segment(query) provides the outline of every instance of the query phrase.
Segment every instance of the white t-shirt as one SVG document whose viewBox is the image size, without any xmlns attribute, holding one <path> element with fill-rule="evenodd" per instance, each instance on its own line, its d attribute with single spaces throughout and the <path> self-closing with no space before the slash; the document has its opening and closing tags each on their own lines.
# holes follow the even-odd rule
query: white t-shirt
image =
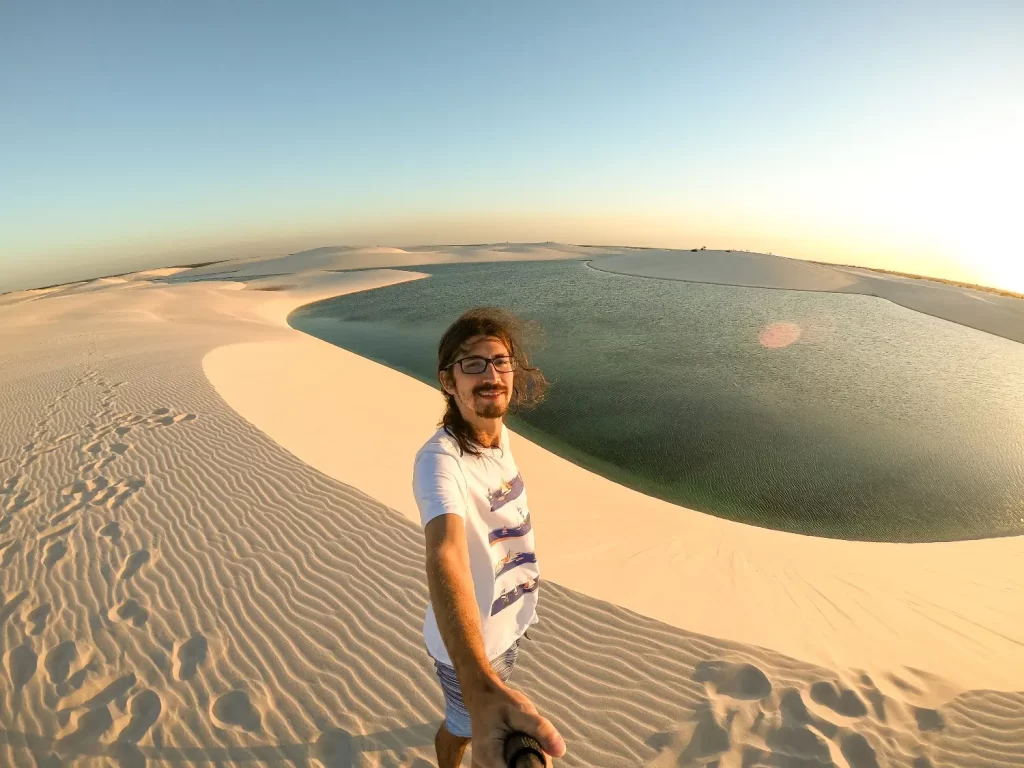
<svg viewBox="0 0 1024 768">
<path fill-rule="evenodd" d="M 507 430 L 503 425 L 499 448 L 481 448 L 481 456 L 461 455 L 456 441 L 442 427 L 418 452 L 414 463 L 413 486 L 423 525 L 442 514 L 455 514 L 464 519 L 474 589 L 480 613 L 484 645 L 489 660 L 501 656 L 537 619 L 536 610 L 539 573 L 525 487 L 510 450 Z M 427 650 L 436 660 L 450 665 L 451 661 L 440 634 L 432 607 L 428 604 L 424 633 Z"/>
</svg>

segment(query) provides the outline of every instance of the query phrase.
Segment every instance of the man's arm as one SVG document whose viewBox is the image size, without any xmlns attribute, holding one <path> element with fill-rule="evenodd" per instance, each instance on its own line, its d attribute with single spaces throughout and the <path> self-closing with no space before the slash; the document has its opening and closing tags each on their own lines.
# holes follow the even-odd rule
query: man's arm
<svg viewBox="0 0 1024 768">
<path fill-rule="evenodd" d="M 505 686 L 491 667 L 484 647 L 478 606 L 476 602 L 463 520 L 456 514 L 442 514 L 426 524 L 426 567 L 430 596 L 440 633 L 458 677 L 467 709 L 471 716 L 473 736 L 472 747 L 474 768 L 505 768 L 502 755 L 504 740 L 512 731 L 522 731 L 536 738 L 548 754 L 558 757 L 565 753 L 564 742 L 552 724 L 540 715 L 527 697 Z"/>
</svg>

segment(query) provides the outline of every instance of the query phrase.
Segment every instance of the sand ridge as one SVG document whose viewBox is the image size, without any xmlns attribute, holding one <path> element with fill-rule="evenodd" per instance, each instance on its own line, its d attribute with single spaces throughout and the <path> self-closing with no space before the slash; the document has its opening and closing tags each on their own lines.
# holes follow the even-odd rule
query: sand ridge
<svg viewBox="0 0 1024 768">
<path fill-rule="evenodd" d="M 0 309 L 0 655 L 0 765 L 299 764 L 326 766 L 427 766 L 442 702 L 419 636 L 423 610 L 422 535 L 408 512 L 405 447 L 380 450 L 359 429 L 359 388 L 407 398 L 415 424 L 433 422 L 439 402 L 431 389 L 286 327 L 288 308 L 350 290 L 366 290 L 421 275 L 390 269 L 341 274 L 295 266 L 276 286 L 222 276 L 190 283 L 179 274 L 110 284 L 87 292 L 34 294 Z M 555 509 L 561 482 L 581 492 L 598 478 L 580 476 L 516 436 L 515 449 L 536 501 L 548 586 L 542 594 L 542 624 L 531 635 L 515 679 L 559 725 L 570 743 L 569 766 L 884 765 L 1020 765 L 1024 760 L 1024 705 L 1018 655 L 1004 651 L 1019 642 L 1022 623 L 1002 561 L 1016 550 L 956 548 L 943 564 L 923 545 L 877 545 L 847 558 L 856 579 L 876 577 L 832 612 L 810 602 L 770 621 L 797 616 L 812 650 L 842 611 L 855 611 L 847 630 L 873 632 L 859 621 L 893 622 L 896 610 L 932 615 L 930 643 L 956 651 L 952 638 L 963 637 L 962 668 L 939 676 L 923 647 L 918 664 L 888 663 L 887 646 L 864 648 L 864 666 L 832 664 L 693 629 L 703 611 L 727 616 L 736 633 L 749 631 L 784 600 L 811 594 L 796 578 L 809 565 L 780 543 L 788 537 L 673 509 L 679 534 L 661 543 L 638 529 L 591 582 L 591 571 L 615 539 L 582 541 L 572 552 L 560 543 L 579 509 Z M 615 571 L 624 551 L 647 564 L 693 559 L 687 584 L 645 585 L 660 604 L 707 590 L 709 604 L 721 582 L 737 580 L 737 605 L 696 605 L 681 627 L 572 588 L 573 572 L 589 591 L 644 592 L 646 569 Z M 886 546 L 906 558 L 919 581 L 885 595 L 883 554 Z M 594 491 L 613 494 L 608 514 L 658 518 L 640 495 L 599 484 Z M 743 588 L 759 583 L 744 546 L 775 551 L 779 571 L 751 596 Z M 838 558 L 842 541 L 805 559 Z M 995 597 L 979 610 L 970 607 L 985 588 Z M 944 606 L 928 606 L 941 587 L 951 591 Z M 1002 666 L 1003 684 L 978 688 Z M 747 613 L 761 599 L 773 600 L 764 613 Z M 1008 646 L 996 645 L 993 629 L 1006 634 Z M 947 560 L 965 564 L 954 575 Z"/>
</svg>

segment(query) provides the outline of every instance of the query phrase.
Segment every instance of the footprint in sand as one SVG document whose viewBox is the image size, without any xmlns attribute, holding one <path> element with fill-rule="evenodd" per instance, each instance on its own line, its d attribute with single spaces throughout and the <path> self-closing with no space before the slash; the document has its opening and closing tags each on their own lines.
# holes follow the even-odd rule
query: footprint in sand
<svg viewBox="0 0 1024 768">
<path fill-rule="evenodd" d="M 167 426 L 182 422 L 191 421 L 197 418 L 197 414 L 188 413 L 171 416 L 165 416 L 151 420 L 151 426 Z"/>
<path fill-rule="evenodd" d="M 119 522 L 109 522 L 98 531 L 100 535 L 113 541 L 119 541 L 122 535 L 122 531 Z"/>
<path fill-rule="evenodd" d="M 710 701 L 705 701 L 696 710 L 690 722 L 678 733 L 657 733 L 648 741 L 648 745 L 659 750 L 661 754 L 652 762 L 647 764 L 651 768 L 666 768 L 678 766 L 702 766 L 717 765 L 721 756 L 731 750 L 733 746 L 727 723 L 720 722 L 711 707 Z"/>
<path fill-rule="evenodd" d="M 142 566 L 150 561 L 151 557 L 149 550 L 143 549 L 131 554 L 127 559 L 118 577 L 118 581 L 124 581 L 134 576 Z"/>
<path fill-rule="evenodd" d="M 68 679 L 72 662 L 77 658 L 77 648 L 74 641 L 64 641 L 49 651 L 44 658 L 44 665 L 50 681 L 54 685 L 59 685 Z"/>
<path fill-rule="evenodd" d="M 7 670 L 15 691 L 20 691 L 29 681 L 36 671 L 38 658 L 36 653 L 25 643 L 11 650 L 6 656 L 5 663 Z"/>
<path fill-rule="evenodd" d="M 95 478 L 77 481 L 59 491 L 63 500 L 63 507 L 50 521 L 51 526 L 65 519 L 71 514 L 85 508 L 90 505 L 95 506 L 105 505 L 111 509 L 119 508 L 134 494 L 146 486 L 146 481 L 141 478 L 128 478 L 112 481 L 102 475 Z"/>
<path fill-rule="evenodd" d="M 174 653 L 173 677 L 178 680 L 188 680 L 196 673 L 197 669 L 206 659 L 208 651 L 208 643 L 204 635 L 196 635 L 177 646 Z"/>
<path fill-rule="evenodd" d="M 115 488 L 115 492 L 108 498 L 104 500 L 108 508 L 112 510 L 117 509 L 124 505 L 130 497 L 146 486 L 146 481 L 140 478 L 130 478 L 125 480 L 120 481 Z"/>
<path fill-rule="evenodd" d="M 859 733 L 851 733 L 844 736 L 840 744 L 841 752 L 848 762 L 851 768 L 880 768 L 877 758 L 876 750 L 871 746 L 866 737 Z"/>
<path fill-rule="evenodd" d="M 843 717 L 856 718 L 866 716 L 868 711 L 864 703 L 854 690 L 840 688 L 834 681 L 820 681 L 811 685 L 810 696 L 814 702 L 830 709 Z"/>
<path fill-rule="evenodd" d="M 717 694 L 740 700 L 758 700 L 766 698 L 771 694 L 772 686 L 766 675 L 758 667 L 745 663 L 733 663 L 721 661 L 712 661 L 699 663 L 695 670 L 694 678 L 697 682 L 712 683 Z"/>
<path fill-rule="evenodd" d="M 252 704 L 249 697 L 244 691 L 234 690 L 216 698 L 213 703 L 210 712 L 212 719 L 217 726 L 226 730 L 235 729 L 241 729 L 251 732 L 258 732 L 262 728 L 261 714 Z"/>
<path fill-rule="evenodd" d="M 143 689 L 132 696 L 127 705 L 128 716 L 125 718 L 126 722 L 120 730 L 115 740 L 123 744 L 136 744 L 156 722 L 162 710 L 162 702 L 159 695 L 150 689 Z"/>
<path fill-rule="evenodd" d="M 97 472 L 103 469 L 112 463 L 116 457 L 111 455 L 109 455 L 86 464 L 81 467 L 81 473 Z"/>
<path fill-rule="evenodd" d="M 93 472 L 97 472 L 113 463 L 117 458 L 123 455 L 131 448 L 130 444 L 123 442 L 116 442 L 112 444 L 107 448 L 108 452 L 104 455 L 103 445 L 98 440 L 86 448 L 96 457 L 94 461 L 87 463 L 81 467 L 81 472 L 86 473 Z"/>
<path fill-rule="evenodd" d="M 821 733 L 829 740 L 833 740 L 839 732 L 838 726 L 826 720 L 817 717 L 811 714 L 806 705 L 800 692 L 794 688 L 790 688 L 783 691 L 780 701 L 779 710 L 782 717 L 782 723 L 783 727 L 798 728 L 809 726 Z"/>
<path fill-rule="evenodd" d="M 124 601 L 119 605 L 109 611 L 108 616 L 112 621 L 128 622 L 132 624 L 136 627 L 141 627 L 145 625 L 149 617 L 149 612 L 135 600 L 131 598 Z"/>
<path fill-rule="evenodd" d="M 44 629 L 50 613 L 50 603 L 43 603 L 32 610 L 24 617 L 27 624 L 26 633 L 30 635 L 39 635 Z"/>
<path fill-rule="evenodd" d="M 832 764 L 830 748 L 824 738 L 808 728 L 783 726 L 770 730 L 767 734 L 765 743 L 769 750 L 770 759 L 778 760 L 784 764 L 792 763 L 801 765 L 805 764 L 827 766 Z"/>
<path fill-rule="evenodd" d="M 914 707 L 913 710 L 919 730 L 923 732 L 928 731 L 937 731 L 942 730 L 945 726 L 945 720 L 939 712 L 933 709 L 929 709 Z"/>
<path fill-rule="evenodd" d="M 840 752 L 848 768 L 879 768 L 877 721 L 885 721 L 885 699 L 865 674 L 860 679 L 863 698 L 855 691 L 844 688 L 836 681 L 820 680 L 805 691 L 790 688 L 776 691 L 767 675 L 754 664 L 709 660 L 696 665 L 693 679 L 704 684 L 708 696 L 698 707 L 689 722 L 678 733 L 659 733 L 647 744 L 660 752 L 649 767 L 730 765 L 825 766 L 834 764 L 833 756 Z M 923 710 L 918 716 L 920 729 L 933 724 L 942 716 L 933 710 Z M 871 719 L 865 699 L 870 702 L 878 719 Z M 842 719 L 832 723 L 833 713 Z M 925 768 L 926 762 L 914 768 Z"/>
<path fill-rule="evenodd" d="M 76 511 L 83 508 L 87 505 L 95 502 L 99 496 L 109 489 L 111 482 L 103 475 L 94 478 L 79 480 L 61 489 L 60 494 L 64 505 L 61 513 L 69 511 Z"/>
<path fill-rule="evenodd" d="M 762 701 L 771 696 L 773 688 L 771 682 L 761 669 L 749 663 L 738 663 L 721 660 L 708 660 L 695 666 L 693 680 L 704 684 L 708 695 L 698 706 L 689 722 L 677 733 L 658 733 L 647 744 L 660 752 L 650 766 L 660 768 L 669 766 L 696 765 L 704 766 L 717 765 L 725 754 L 732 754 L 738 749 L 750 750 L 742 742 L 738 743 L 734 735 L 734 721 L 741 708 L 759 708 Z M 805 751 L 822 752 L 808 744 Z M 719 703 L 723 698 L 730 703 Z M 829 754 L 826 746 L 823 754 Z M 744 756 L 744 765 L 748 764 Z"/>
<path fill-rule="evenodd" d="M 68 550 L 67 544 L 61 540 L 57 540 L 50 543 L 46 550 L 43 562 L 48 569 L 53 566 L 65 556 Z"/>
</svg>

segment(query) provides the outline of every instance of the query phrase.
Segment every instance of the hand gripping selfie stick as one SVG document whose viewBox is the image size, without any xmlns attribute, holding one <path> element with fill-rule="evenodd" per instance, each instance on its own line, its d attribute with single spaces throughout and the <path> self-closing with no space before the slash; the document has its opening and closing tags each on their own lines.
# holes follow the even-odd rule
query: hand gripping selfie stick
<svg viewBox="0 0 1024 768">
<path fill-rule="evenodd" d="M 510 735 L 506 740 L 504 746 L 504 757 L 508 768 L 544 768 L 546 764 L 544 753 L 539 743 L 533 738 L 521 732 L 517 732 Z"/>
</svg>

